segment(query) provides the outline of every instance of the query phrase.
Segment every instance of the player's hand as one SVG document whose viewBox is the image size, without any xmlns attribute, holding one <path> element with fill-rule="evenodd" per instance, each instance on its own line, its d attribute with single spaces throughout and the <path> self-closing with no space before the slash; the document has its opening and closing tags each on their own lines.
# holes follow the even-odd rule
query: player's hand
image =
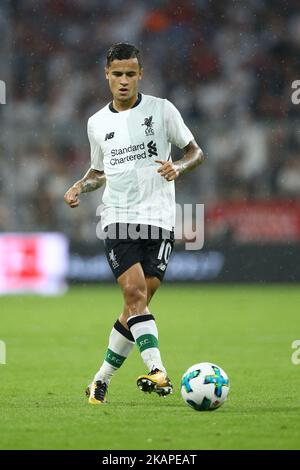
<svg viewBox="0 0 300 470">
<path fill-rule="evenodd" d="M 169 182 L 174 180 L 177 179 L 180 173 L 179 169 L 177 165 L 171 161 L 169 161 L 155 160 L 156 163 L 160 163 L 161 165 L 157 171 L 161 174 L 161 176 L 165 178 Z"/>
<path fill-rule="evenodd" d="M 80 191 L 78 187 L 74 186 L 73 186 L 65 193 L 64 198 L 65 202 L 72 208 L 73 208 L 77 207 L 80 203 L 79 197 Z"/>
</svg>

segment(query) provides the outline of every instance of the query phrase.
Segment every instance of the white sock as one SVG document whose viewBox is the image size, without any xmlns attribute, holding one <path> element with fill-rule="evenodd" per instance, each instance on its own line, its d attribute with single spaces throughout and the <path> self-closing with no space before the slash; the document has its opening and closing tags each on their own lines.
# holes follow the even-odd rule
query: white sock
<svg viewBox="0 0 300 470">
<path fill-rule="evenodd" d="M 95 381 L 101 380 L 103 382 L 109 383 L 113 375 L 121 366 L 131 351 L 135 343 L 131 333 L 117 320 L 110 334 L 108 348 L 106 352 L 104 360 L 99 370 L 95 375 L 94 380 Z"/>
<path fill-rule="evenodd" d="M 145 364 L 149 371 L 154 369 L 158 369 L 166 372 L 166 371 L 163 365 L 160 353 L 158 346 L 158 332 L 154 317 L 150 314 L 145 315 L 139 315 L 133 316 L 128 319 L 127 323 L 138 347 L 140 351 L 143 360 Z"/>
</svg>

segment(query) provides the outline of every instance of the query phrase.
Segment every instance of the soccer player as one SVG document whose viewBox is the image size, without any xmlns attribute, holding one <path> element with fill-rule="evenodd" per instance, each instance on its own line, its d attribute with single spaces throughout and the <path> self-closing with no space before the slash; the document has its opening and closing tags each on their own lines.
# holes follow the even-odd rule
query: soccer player
<svg viewBox="0 0 300 470">
<path fill-rule="evenodd" d="M 112 95 L 112 101 L 89 118 L 87 128 L 91 151 L 91 166 L 83 178 L 77 182 L 66 192 L 64 199 L 71 208 L 79 206 L 79 195 L 95 190 L 106 183 L 103 199 L 104 208 L 101 215 L 102 227 L 107 237 L 104 242 L 107 259 L 124 296 L 124 307 L 110 334 L 104 361 L 87 390 L 90 404 L 106 403 L 107 388 L 113 375 L 127 357 L 136 343 L 148 372 L 137 379 L 137 385 L 143 392 L 155 392 L 162 397 L 172 392 L 172 385 L 161 357 L 158 342 L 158 332 L 155 319 L 148 309 L 150 301 L 163 279 L 174 242 L 175 208 L 175 180 L 186 172 L 195 168 L 203 161 L 203 155 L 192 134 L 185 124 L 178 110 L 167 100 L 139 93 L 138 86 L 143 74 L 139 51 L 136 47 L 127 43 L 117 43 L 108 50 L 105 72 Z M 184 150 L 182 158 L 174 163 L 171 159 L 171 143 Z"/>
</svg>

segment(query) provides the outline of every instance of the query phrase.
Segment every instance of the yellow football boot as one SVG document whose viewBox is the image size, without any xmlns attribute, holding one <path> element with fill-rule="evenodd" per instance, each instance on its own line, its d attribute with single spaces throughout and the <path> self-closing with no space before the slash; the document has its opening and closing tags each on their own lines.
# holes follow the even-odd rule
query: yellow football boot
<svg viewBox="0 0 300 470">
<path fill-rule="evenodd" d="M 107 385 L 105 382 L 99 381 L 95 381 L 97 382 L 92 382 L 87 388 L 85 392 L 86 394 L 89 398 L 89 403 L 94 405 L 107 403 L 106 397 L 107 391 Z"/>
<path fill-rule="evenodd" d="M 154 392 L 161 396 L 165 396 L 172 393 L 173 389 L 171 382 L 166 373 L 158 369 L 154 369 L 148 374 L 142 375 L 138 377 L 137 381 L 137 385 L 143 392 L 148 393 Z"/>
</svg>

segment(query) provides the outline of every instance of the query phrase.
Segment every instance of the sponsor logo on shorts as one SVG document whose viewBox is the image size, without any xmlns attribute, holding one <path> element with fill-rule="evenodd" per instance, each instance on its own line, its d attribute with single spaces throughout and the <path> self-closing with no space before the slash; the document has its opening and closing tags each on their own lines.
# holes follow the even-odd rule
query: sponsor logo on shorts
<svg viewBox="0 0 300 470">
<path fill-rule="evenodd" d="M 163 263 L 161 263 L 156 267 L 162 271 L 165 271 L 167 266 Z"/>
<path fill-rule="evenodd" d="M 109 253 L 109 259 L 111 263 L 113 269 L 115 269 L 119 267 L 119 264 L 116 258 L 116 256 L 113 250 L 113 248 Z"/>
</svg>

